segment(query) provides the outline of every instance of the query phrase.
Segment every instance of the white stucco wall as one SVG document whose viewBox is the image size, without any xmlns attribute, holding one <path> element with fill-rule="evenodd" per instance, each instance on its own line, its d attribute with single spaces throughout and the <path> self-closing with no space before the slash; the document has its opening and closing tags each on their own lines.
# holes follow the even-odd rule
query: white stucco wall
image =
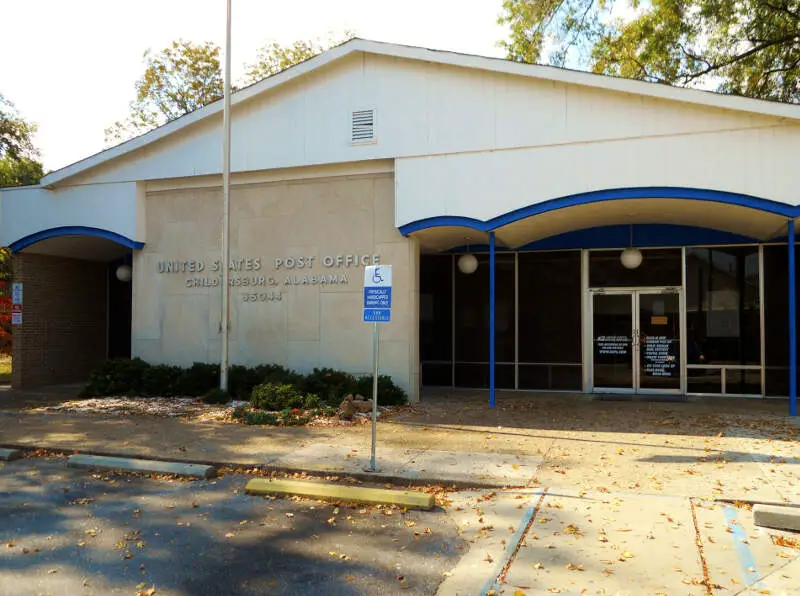
<svg viewBox="0 0 800 596">
<path fill-rule="evenodd" d="M 637 187 L 684 187 L 746 194 L 790 205 L 798 205 L 800 198 L 792 171 L 800 150 L 800 128 L 765 127 L 689 134 L 664 134 L 616 140 L 566 143 L 499 151 L 468 152 L 396 160 L 396 173 L 398 203 L 396 222 L 398 226 L 429 217 L 455 215 L 484 220 L 524 207 L 552 199 L 593 191 Z"/>
<path fill-rule="evenodd" d="M 2 209 L 0 220 L 0 241 L 4 247 L 32 234 L 53 228 L 68 226 L 80 226 L 97 228 L 120 234 L 132 240 L 142 242 L 146 241 L 144 202 L 144 185 L 135 182 L 63 187 L 51 190 L 35 187 L 15 189 L 11 188 L 0 191 L 0 202 Z"/>
<path fill-rule="evenodd" d="M 535 173 L 536 196 L 551 198 L 564 194 L 557 179 L 568 178 L 580 188 L 599 188 L 603 185 L 630 186 L 630 179 L 642 180 L 645 185 L 667 184 L 723 187 L 796 204 L 784 168 L 787 157 L 800 150 L 800 128 L 793 120 L 521 76 L 357 52 L 233 107 L 232 138 L 232 170 L 239 172 L 378 159 L 434 158 L 430 164 L 404 163 L 398 189 L 398 224 L 415 218 L 416 206 L 437 193 L 436 205 L 447 200 L 452 214 L 456 199 L 470 213 L 470 197 L 480 193 L 483 210 L 487 203 L 520 204 L 519 189 L 529 189 Z M 220 173 L 221 163 L 219 151 L 221 116 L 217 113 L 159 141 L 67 180 L 67 184 L 184 177 Z M 350 112 L 370 108 L 377 109 L 376 143 L 363 145 L 350 144 Z M 467 196 L 455 198 L 450 191 L 451 175 L 459 177 L 462 185 L 478 181 Z M 425 193 L 418 190 L 427 182 L 411 170 L 435 174 Z"/>
<path fill-rule="evenodd" d="M 316 367 L 332 367 L 358 374 L 370 374 L 372 363 L 372 326 L 362 322 L 363 266 L 350 263 L 346 255 L 378 256 L 381 263 L 393 265 L 393 303 L 392 322 L 381 327 L 381 374 L 388 374 L 416 400 L 418 380 L 417 333 L 417 251 L 415 241 L 402 237 L 394 226 L 393 178 L 391 174 L 362 174 L 233 186 L 231 197 L 231 260 L 250 259 L 243 264 L 251 269 L 230 272 L 237 285 L 231 288 L 231 363 L 249 365 L 277 363 L 305 373 Z M 221 292 L 219 286 L 196 286 L 195 280 L 217 281 L 221 275 L 213 270 L 213 262 L 220 258 L 220 187 L 153 191 L 147 194 L 148 243 L 134 255 L 133 319 L 132 342 L 133 354 L 151 362 L 189 365 L 194 362 L 220 361 Z M 166 261 L 191 261 L 194 271 L 164 272 Z M 275 261 L 313 257 L 311 266 L 289 268 Z M 319 276 L 336 277 L 338 282 L 319 284 Z M 343 261 L 326 266 L 324 259 L 340 257 Z M 197 262 L 202 262 L 203 271 L 197 272 Z"/>
</svg>

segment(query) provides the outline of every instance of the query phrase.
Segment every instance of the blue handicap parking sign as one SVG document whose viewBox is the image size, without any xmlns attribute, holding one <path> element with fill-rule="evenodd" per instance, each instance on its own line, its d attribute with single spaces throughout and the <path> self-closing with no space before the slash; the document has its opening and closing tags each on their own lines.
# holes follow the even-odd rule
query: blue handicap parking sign
<svg viewBox="0 0 800 596">
<path fill-rule="evenodd" d="M 364 293 L 363 322 L 390 322 L 391 316 L 392 290 L 391 265 L 366 266 L 364 281 Z"/>
</svg>

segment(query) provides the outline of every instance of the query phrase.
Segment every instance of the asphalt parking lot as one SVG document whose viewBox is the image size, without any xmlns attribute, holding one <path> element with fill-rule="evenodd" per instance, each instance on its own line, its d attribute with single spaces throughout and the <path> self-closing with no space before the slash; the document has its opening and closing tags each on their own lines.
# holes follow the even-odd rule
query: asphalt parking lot
<svg viewBox="0 0 800 596">
<path fill-rule="evenodd" d="M 0 464 L 0 596 L 83 594 L 231 595 L 240 594 L 432 594 L 468 548 L 450 517 L 440 510 L 428 512 L 372 507 L 357 507 L 302 500 L 268 499 L 244 495 L 245 476 L 229 475 L 207 481 L 180 481 L 67 469 L 63 458 L 31 458 Z"/>
</svg>

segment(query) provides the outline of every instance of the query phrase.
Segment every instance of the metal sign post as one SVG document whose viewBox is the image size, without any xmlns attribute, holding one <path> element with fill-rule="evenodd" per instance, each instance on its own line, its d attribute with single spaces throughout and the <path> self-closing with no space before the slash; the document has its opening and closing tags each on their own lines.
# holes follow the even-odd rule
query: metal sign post
<svg viewBox="0 0 800 596">
<path fill-rule="evenodd" d="M 391 265 L 366 266 L 364 280 L 364 298 L 363 321 L 373 323 L 373 396 L 372 419 L 372 440 L 370 465 L 366 471 L 373 472 L 379 471 L 376 465 L 376 436 L 379 368 L 379 328 L 378 323 L 389 323 L 391 316 L 392 288 L 392 270 Z"/>
</svg>

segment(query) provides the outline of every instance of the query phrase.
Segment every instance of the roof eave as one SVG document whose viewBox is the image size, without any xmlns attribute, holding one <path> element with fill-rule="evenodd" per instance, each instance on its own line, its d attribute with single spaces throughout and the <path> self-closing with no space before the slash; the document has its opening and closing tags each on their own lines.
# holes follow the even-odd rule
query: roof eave
<svg viewBox="0 0 800 596">
<path fill-rule="evenodd" d="M 231 99 L 233 105 L 246 101 L 259 94 L 302 76 L 353 53 L 360 52 L 391 57 L 494 72 L 582 86 L 735 111 L 795 120 L 800 120 L 800 106 L 646 82 L 554 67 L 515 62 L 502 59 L 372 41 L 355 38 L 314 57 L 234 93 Z M 41 186 L 49 188 L 74 176 L 157 141 L 192 124 L 222 112 L 223 102 L 219 100 L 137 137 L 48 174 L 41 180 Z"/>
</svg>

